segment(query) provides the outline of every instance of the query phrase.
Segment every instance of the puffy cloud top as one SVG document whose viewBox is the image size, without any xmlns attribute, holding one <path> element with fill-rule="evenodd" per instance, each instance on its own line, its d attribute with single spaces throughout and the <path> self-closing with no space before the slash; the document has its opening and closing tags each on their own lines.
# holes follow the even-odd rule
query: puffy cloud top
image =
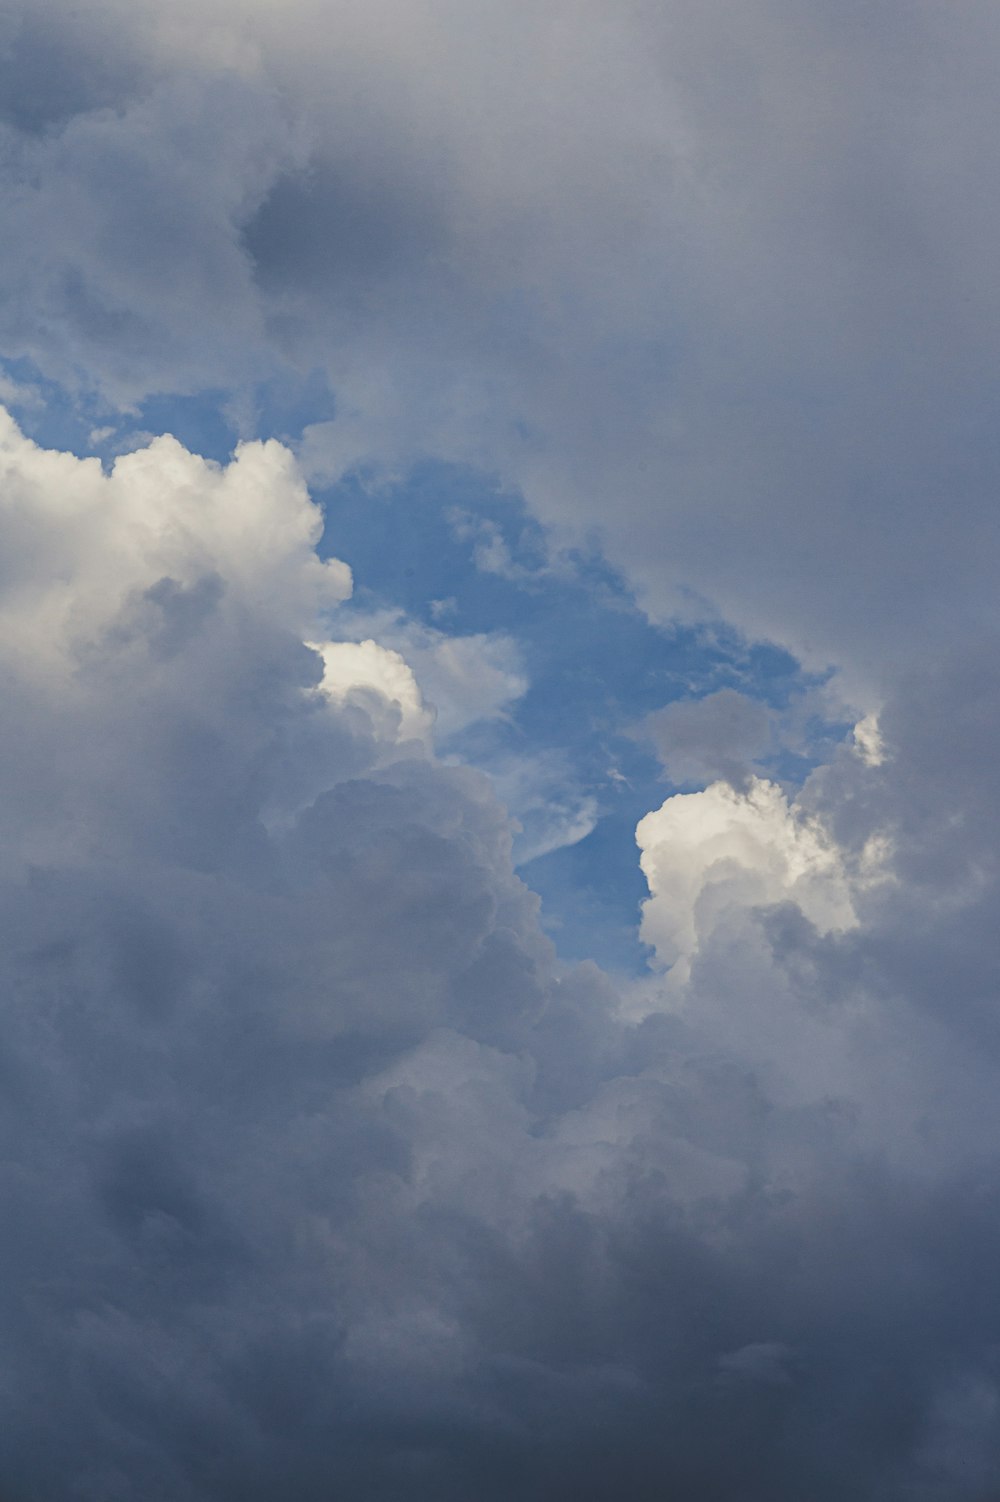
<svg viewBox="0 0 1000 1502">
<path fill-rule="evenodd" d="M 681 977 L 685 979 L 702 931 L 714 929 L 731 905 L 751 908 L 789 901 L 822 932 L 852 927 L 856 921 L 847 879 L 838 854 L 815 825 L 794 814 L 778 786 L 755 777 L 744 792 L 716 782 L 702 793 L 674 796 L 640 822 L 637 832 L 642 868 L 652 892 L 643 909 L 643 935 L 665 965 L 681 965 Z"/>
</svg>

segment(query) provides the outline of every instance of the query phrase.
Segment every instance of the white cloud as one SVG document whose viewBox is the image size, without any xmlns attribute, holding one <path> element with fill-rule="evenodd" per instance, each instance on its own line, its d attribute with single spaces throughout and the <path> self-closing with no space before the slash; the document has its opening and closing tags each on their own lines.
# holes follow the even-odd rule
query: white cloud
<svg viewBox="0 0 1000 1502">
<path fill-rule="evenodd" d="M 856 923 L 849 882 L 837 850 L 820 827 L 797 812 L 776 784 L 754 777 L 744 792 L 720 781 L 699 793 L 675 795 L 639 823 L 636 836 L 651 895 L 643 905 L 642 937 L 655 948 L 660 964 L 677 968 L 680 981 L 686 980 L 701 940 L 726 922 L 729 911 L 791 901 L 822 933 L 849 928 Z"/>
<path fill-rule="evenodd" d="M 452 635 L 407 618 L 398 612 L 382 611 L 371 614 L 353 614 L 338 624 L 353 635 L 375 633 L 381 642 L 393 648 L 406 662 L 419 686 L 419 691 L 433 711 L 433 726 L 437 746 L 444 749 L 450 739 L 470 726 L 503 717 L 513 704 L 526 693 L 529 685 L 519 648 L 511 635 L 499 632 Z"/>
<path fill-rule="evenodd" d="M 227 594 L 223 615 L 250 607 L 274 628 L 293 629 L 348 597 L 351 587 L 350 569 L 336 560 L 321 562 L 313 550 L 323 525 L 287 450 L 275 443 L 242 445 L 230 466 L 222 468 L 187 452 L 171 437 L 158 438 L 146 448 L 118 459 L 107 475 L 98 461 L 40 449 L 21 434 L 9 414 L 0 413 L 0 463 L 2 467 L 5 592 L 0 607 L 3 654 L 66 674 L 111 631 L 128 632 L 127 611 L 156 588 L 169 586 L 181 597 L 222 568 Z"/>
<path fill-rule="evenodd" d="M 433 724 L 433 715 L 425 705 L 412 671 L 398 652 L 367 639 L 360 642 L 327 642 L 316 646 L 324 662 L 324 674 L 318 690 L 334 702 L 343 703 L 355 700 L 364 704 L 377 727 L 380 738 L 390 742 L 407 741 L 428 742 Z"/>
</svg>

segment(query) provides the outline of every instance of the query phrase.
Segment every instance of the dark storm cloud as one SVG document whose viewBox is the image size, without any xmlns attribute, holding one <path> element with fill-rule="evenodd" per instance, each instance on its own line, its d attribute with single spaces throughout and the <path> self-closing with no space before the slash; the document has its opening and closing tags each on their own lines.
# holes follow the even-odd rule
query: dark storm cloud
<svg viewBox="0 0 1000 1502">
<path fill-rule="evenodd" d="M 342 288 L 348 280 L 366 285 L 379 284 L 394 261 L 415 261 L 432 248 L 436 229 L 429 206 L 416 191 L 408 204 L 401 185 L 369 180 L 367 163 L 353 173 L 328 166 L 279 178 L 243 229 L 243 242 L 261 282 L 270 289 L 323 294 L 333 285 Z"/>
<path fill-rule="evenodd" d="M 132 28 L 112 25 L 93 10 L 83 15 L 80 8 L 13 3 L 0 24 L 0 117 L 6 124 L 26 133 L 41 133 L 64 126 L 73 117 L 90 110 L 119 106 L 149 85 L 149 75 L 136 58 Z"/>
<path fill-rule="evenodd" d="M 97 1499 L 456 1498 L 746 1498 L 983 1499 L 996 1476 L 999 1221 L 993 1201 L 996 1057 L 983 1049 L 980 1014 L 944 991 L 949 977 L 971 997 L 968 934 L 985 930 L 993 873 L 965 901 L 948 903 L 952 876 L 858 887 L 859 924 L 822 935 L 795 902 L 698 907 L 697 944 L 683 1006 L 664 1010 L 656 982 L 619 995 L 592 965 L 562 971 L 538 928 L 535 900 L 511 872 L 509 823 L 482 778 L 378 733 L 362 701 L 320 693 L 317 659 L 301 645 L 345 587 L 342 572 L 316 569 L 309 545 L 319 523 L 281 449 L 250 447 L 222 474 L 166 442 L 121 462 L 116 474 L 33 449 L 10 430 L 6 438 L 4 678 L 18 711 L 0 733 L 4 779 L 28 804 L 8 811 L 0 896 L 4 1168 L 0 1481 L 10 1498 Z M 942 741 L 903 708 L 885 711 L 893 761 L 873 767 L 851 752 L 816 777 L 807 798 L 836 825 L 847 864 L 877 830 L 895 842 L 902 871 L 941 839 L 931 812 Z M 934 971 L 898 941 L 916 905 L 935 914 Z M 927 680 L 941 725 L 962 698 L 960 681 Z M 971 834 L 956 861 L 979 866 L 980 834 Z"/>
<path fill-rule="evenodd" d="M 520 487 L 541 516 L 576 535 L 594 526 L 655 611 L 711 596 L 734 618 L 843 668 L 854 693 L 882 703 L 883 758 L 846 747 L 795 802 L 745 774 L 766 726 L 745 702 L 671 713 L 663 741 L 736 783 L 648 823 L 652 908 L 684 963 L 635 987 L 558 965 L 510 860 L 510 824 L 483 779 L 427 755 L 378 683 L 323 686 L 316 651 L 348 580 L 313 556 L 322 522 L 279 446 L 249 446 L 222 472 L 163 439 L 114 470 L 35 450 L 4 426 L 0 499 L 2 1151 L 0 1496 L 59 1502 L 643 1498 L 986 1502 L 998 1489 L 996 870 L 998 692 L 990 631 L 996 560 L 992 412 L 996 16 L 990 9 L 646 6 L 301 5 L 117 10 L 26 7 L 3 31 L 4 348 L 118 403 L 220 383 L 238 393 L 279 358 L 327 368 L 338 414 L 303 445 L 316 467 L 403 465 L 418 451 L 474 460 Z"/>
</svg>

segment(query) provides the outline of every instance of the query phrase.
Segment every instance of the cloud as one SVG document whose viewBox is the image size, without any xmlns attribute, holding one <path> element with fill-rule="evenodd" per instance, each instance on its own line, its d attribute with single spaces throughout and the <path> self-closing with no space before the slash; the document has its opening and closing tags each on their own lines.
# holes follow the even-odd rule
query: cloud
<svg viewBox="0 0 1000 1502">
<path fill-rule="evenodd" d="M 535 751 L 531 754 L 503 754 L 487 760 L 486 765 L 500 797 L 515 819 L 517 830 L 514 843 L 514 856 L 519 867 L 556 850 L 572 846 L 588 836 L 596 826 L 598 817 L 597 800 L 581 786 L 563 756 L 554 751 L 544 752 Z"/>
<path fill-rule="evenodd" d="M 746 779 L 752 763 L 770 748 L 773 717 L 760 702 L 729 688 L 724 688 L 695 701 L 677 701 L 647 717 L 638 730 L 653 741 L 665 771 L 673 782 L 710 781 L 720 777 L 738 783 Z"/>
<path fill-rule="evenodd" d="M 379 737 L 393 744 L 410 741 L 426 742 L 431 732 L 433 717 L 425 705 L 412 671 L 399 653 L 368 639 L 359 642 L 327 642 L 317 647 L 324 664 L 324 673 L 318 690 L 334 703 L 362 702 L 377 726 Z"/>
<path fill-rule="evenodd" d="M 0 871 L 4 1143 L 0 1482 L 8 1494 L 81 1499 L 370 1496 L 575 1498 L 733 1495 L 979 1498 L 997 1469 L 994 1269 L 1000 1236 L 992 1195 L 997 1056 L 986 992 L 995 923 L 991 824 L 961 829 L 937 789 L 942 727 L 961 737 L 990 808 L 992 721 L 979 718 L 957 670 L 921 679 L 933 716 L 914 716 L 915 685 L 883 711 L 881 763 L 848 749 L 813 776 L 795 806 L 765 781 L 670 798 L 640 829 L 652 892 L 645 919 L 667 962 L 683 951 L 690 975 L 615 987 L 594 966 L 560 967 L 538 926 L 537 901 L 512 872 L 510 821 L 484 776 L 438 761 L 403 725 L 423 710 L 399 654 L 375 641 L 325 647 L 348 574 L 314 556 L 320 521 L 286 449 L 249 443 L 222 469 L 162 438 L 112 468 L 39 448 L 4 428 L 3 859 Z M 877 829 L 902 881 L 865 881 L 862 854 Z"/>
<path fill-rule="evenodd" d="M 112 467 L 32 445 L 6 420 L 0 433 L 0 930 L 3 1163 L 0 1485 L 10 1495 L 102 1502 L 300 1498 L 714 1498 L 982 1502 L 999 1477 L 996 1276 L 998 710 L 992 386 L 996 337 L 995 12 L 752 4 L 558 7 L 298 3 L 22 6 L 3 21 L 1 325 L 6 352 L 123 412 L 152 394 L 221 388 L 235 401 L 262 378 L 323 368 L 334 407 L 300 445 L 313 473 L 400 473 L 424 455 L 472 464 L 521 493 L 560 543 L 596 536 L 653 615 L 712 613 L 839 672 L 865 726 L 793 795 L 748 774 L 765 730 L 758 710 L 718 697 L 655 722 L 678 773 L 730 779 L 669 799 L 639 825 L 650 891 L 644 923 L 668 972 L 616 987 L 593 966 L 560 967 L 512 865 L 515 829 L 487 779 L 431 754 L 428 703 L 458 726 L 503 713 L 525 681 L 515 649 L 491 634 L 419 636 L 337 640 L 349 571 L 315 555 L 322 519 L 287 448 L 251 442 L 220 468 L 161 436 Z M 593 810 L 545 763 L 538 781 L 515 768 L 541 849 L 585 829 Z M 509 567 L 486 529 L 480 562 Z"/>
<path fill-rule="evenodd" d="M 444 749 L 467 728 L 505 717 L 512 706 L 526 693 L 529 683 L 517 642 L 509 635 L 498 631 L 453 635 L 406 618 L 402 613 L 385 610 L 373 612 L 356 611 L 338 622 L 341 629 L 353 635 L 371 631 L 405 661 L 432 713 L 433 729 L 438 749 Z"/>
<path fill-rule="evenodd" d="M 643 909 L 642 934 L 665 966 L 680 965 L 680 980 L 686 979 L 702 933 L 725 923 L 729 908 L 753 908 L 789 901 L 823 933 L 852 926 L 856 922 L 848 880 L 839 856 L 821 828 L 792 809 L 776 784 L 754 777 L 743 792 L 719 781 L 700 793 L 675 795 L 641 821 L 637 830 L 642 868 L 652 892 Z"/>
<path fill-rule="evenodd" d="M 91 382 L 125 406 L 151 392 L 244 387 L 280 368 L 325 370 L 337 410 L 313 428 L 304 449 L 317 468 L 397 473 L 425 454 L 477 464 L 515 488 L 560 536 L 597 533 L 654 614 L 714 609 L 746 631 L 788 644 L 813 666 L 839 665 L 861 710 L 876 707 L 898 666 L 959 637 L 988 606 L 995 570 L 987 379 L 998 313 L 989 272 L 996 228 L 991 182 L 997 21 L 984 6 L 946 19 L 937 6 L 833 18 L 804 0 L 792 20 L 771 0 L 713 8 L 582 5 L 570 16 L 493 2 L 470 13 L 449 3 L 354 5 L 229 6 L 208 7 L 34 6 L 7 23 L 11 78 L 32 80 L 29 102 L 12 96 L 2 177 L 4 344 L 68 383 Z"/>
</svg>

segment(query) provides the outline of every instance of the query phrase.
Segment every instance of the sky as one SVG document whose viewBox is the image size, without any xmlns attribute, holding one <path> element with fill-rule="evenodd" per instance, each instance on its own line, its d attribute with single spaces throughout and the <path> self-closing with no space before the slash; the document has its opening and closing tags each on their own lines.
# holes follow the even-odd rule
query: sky
<svg viewBox="0 0 1000 1502">
<path fill-rule="evenodd" d="M 828 1502 L 993 1502 L 1000 1493 L 1000 780 L 997 164 L 1000 12 L 979 0 L 704 0 L 241 0 L 8 0 L 0 35 L 0 1502 Z"/>
</svg>

